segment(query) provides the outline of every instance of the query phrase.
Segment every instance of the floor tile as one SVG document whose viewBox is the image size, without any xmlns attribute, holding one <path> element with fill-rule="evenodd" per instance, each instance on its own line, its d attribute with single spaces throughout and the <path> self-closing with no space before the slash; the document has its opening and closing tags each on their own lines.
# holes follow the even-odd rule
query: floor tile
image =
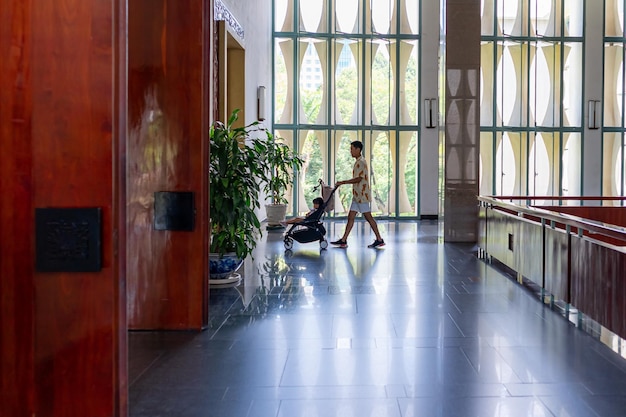
<svg viewBox="0 0 626 417">
<path fill-rule="evenodd" d="M 238 285 L 210 289 L 209 328 L 202 332 L 129 332 L 130 417 L 231 417 L 369 416 L 394 417 L 622 417 L 626 415 L 626 360 L 541 301 L 531 289 L 518 284 L 508 271 L 477 258 L 475 245 L 443 243 L 437 221 L 379 221 L 387 246 L 377 251 L 366 247 L 374 239 L 368 225 L 359 219 L 345 249 L 329 248 L 320 252 L 318 244 L 295 244 L 292 253 L 285 253 L 280 233 L 267 234 L 259 242 L 253 258 L 241 271 L 244 278 Z M 328 221 L 326 226 L 330 240 L 342 234 L 346 221 Z M 278 260 L 281 270 L 270 268 Z"/>
<path fill-rule="evenodd" d="M 344 400 L 314 400 L 298 401 L 288 400 L 282 401 L 278 417 L 345 417 L 349 416 L 368 417 L 402 417 L 397 401 L 390 399 L 359 399 L 358 401 Z"/>
</svg>

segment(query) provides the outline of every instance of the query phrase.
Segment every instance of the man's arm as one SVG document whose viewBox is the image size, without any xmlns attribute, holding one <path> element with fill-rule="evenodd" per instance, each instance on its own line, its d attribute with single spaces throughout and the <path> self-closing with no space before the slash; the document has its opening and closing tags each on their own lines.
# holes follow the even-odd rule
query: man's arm
<svg viewBox="0 0 626 417">
<path fill-rule="evenodd" d="M 339 186 L 347 184 L 353 184 L 358 183 L 363 180 L 363 177 L 358 176 L 360 177 L 355 177 L 348 180 L 345 180 L 336 182 L 336 186 Z"/>
</svg>

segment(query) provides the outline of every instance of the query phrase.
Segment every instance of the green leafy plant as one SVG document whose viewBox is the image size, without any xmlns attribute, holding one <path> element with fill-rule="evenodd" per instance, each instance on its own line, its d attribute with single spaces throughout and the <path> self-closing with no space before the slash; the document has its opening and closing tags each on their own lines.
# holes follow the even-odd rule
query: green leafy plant
<svg viewBox="0 0 626 417">
<path fill-rule="evenodd" d="M 264 149 L 265 170 L 264 168 L 265 180 L 263 190 L 269 200 L 272 204 L 287 204 L 288 202 L 285 194 L 288 188 L 293 185 L 296 171 L 301 168 L 304 162 L 300 157 L 291 150 L 289 146 L 276 137 L 270 132 L 266 130 L 267 139 L 262 145 Z"/>
<path fill-rule="evenodd" d="M 233 126 L 238 117 L 238 109 L 231 114 L 226 124 L 219 121 L 212 125 L 209 132 L 210 148 L 209 174 L 210 194 L 211 240 L 210 251 L 222 256 L 226 253 L 235 252 L 238 258 L 243 259 L 253 252 L 261 232 L 261 223 L 256 213 L 260 206 L 260 191 L 263 190 L 272 203 L 288 203 L 284 193 L 294 182 L 294 172 L 301 167 L 303 162 L 290 148 L 257 122 L 241 127 Z"/>
<path fill-rule="evenodd" d="M 211 236 L 210 251 L 222 255 L 229 252 L 235 252 L 240 259 L 247 257 L 255 249 L 261 230 L 261 225 L 255 210 L 260 207 L 259 197 L 260 192 L 259 181 L 267 179 L 266 166 L 263 158 L 266 148 L 262 140 L 251 137 L 251 133 L 256 130 L 264 130 L 255 122 L 244 127 L 234 127 L 233 123 L 237 120 L 239 110 L 234 110 L 226 124 L 218 121 L 211 126 L 209 134 L 210 144 L 210 156 L 209 167 Z"/>
</svg>

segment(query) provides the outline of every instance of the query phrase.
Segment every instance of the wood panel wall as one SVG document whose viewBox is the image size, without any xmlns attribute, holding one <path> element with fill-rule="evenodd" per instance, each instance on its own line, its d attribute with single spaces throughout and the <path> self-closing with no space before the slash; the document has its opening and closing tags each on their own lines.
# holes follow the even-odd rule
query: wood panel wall
<svg viewBox="0 0 626 417">
<path fill-rule="evenodd" d="M 126 359 L 125 240 L 117 238 L 125 235 L 125 180 L 124 165 L 120 163 L 125 142 L 125 75 L 124 0 L 3 0 L 0 4 L 0 154 L 0 290 L 1 354 L 0 416 L 74 417 L 125 416 L 127 407 Z M 100 207 L 102 211 L 102 269 L 97 272 L 65 272 L 45 273 L 35 271 L 34 210 L 46 207 Z"/>
<path fill-rule="evenodd" d="M 201 329 L 208 324 L 208 147 L 210 77 L 211 67 L 210 55 L 212 27 L 212 2 L 201 0 L 129 0 L 129 104 L 128 173 L 128 307 L 130 329 Z M 194 193 L 196 211 L 194 231 L 168 231 L 154 230 L 154 193 L 160 191 L 190 191 Z"/>
<path fill-rule="evenodd" d="M 32 191 L 33 183 L 31 174 L 32 158 L 32 136 L 29 128 L 31 113 L 28 73 L 30 65 L 28 51 L 31 26 L 29 19 L 32 7 L 28 3 L 15 0 L 0 2 L 0 94 L 0 142 L 2 149 L 0 156 L 0 319 L 1 326 L 0 349 L 0 414 L 12 416 L 23 410 L 29 415 L 34 408 L 33 392 L 34 374 L 33 340 L 34 302 L 32 295 L 34 288 L 32 257 L 33 240 L 32 231 Z"/>
</svg>

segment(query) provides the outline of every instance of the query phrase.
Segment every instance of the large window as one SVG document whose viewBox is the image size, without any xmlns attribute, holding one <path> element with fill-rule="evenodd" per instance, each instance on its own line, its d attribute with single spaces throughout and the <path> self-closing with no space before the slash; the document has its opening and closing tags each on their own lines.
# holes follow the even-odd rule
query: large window
<svg viewBox="0 0 626 417">
<path fill-rule="evenodd" d="M 602 143 L 603 169 L 602 193 L 606 196 L 626 196 L 626 174 L 624 161 L 626 148 L 625 139 L 626 126 L 625 122 L 624 89 L 626 85 L 624 81 L 625 73 L 625 59 L 626 37 L 624 25 L 624 16 L 625 0 L 606 0 L 605 5 L 604 48 L 604 78 L 603 139 Z"/>
<path fill-rule="evenodd" d="M 418 1 L 384 0 L 274 0 L 274 124 L 277 134 L 285 138 L 307 160 L 294 191 L 293 212 L 306 212 L 316 194 L 313 189 L 320 177 L 328 184 L 351 177 L 354 160 L 350 156 L 349 147 L 350 141 L 359 140 L 364 143 L 364 153 L 369 163 L 373 197 L 372 212 L 379 215 L 413 217 L 419 214 L 418 178 L 420 110 L 419 105 L 420 10 Z M 351 188 L 341 187 L 336 199 L 334 215 L 345 215 L 349 207 Z"/>
<path fill-rule="evenodd" d="M 583 125 L 583 54 L 584 0 L 482 0 L 481 89 L 481 149 L 480 194 L 555 196 L 581 195 L 581 149 Z"/>
</svg>

